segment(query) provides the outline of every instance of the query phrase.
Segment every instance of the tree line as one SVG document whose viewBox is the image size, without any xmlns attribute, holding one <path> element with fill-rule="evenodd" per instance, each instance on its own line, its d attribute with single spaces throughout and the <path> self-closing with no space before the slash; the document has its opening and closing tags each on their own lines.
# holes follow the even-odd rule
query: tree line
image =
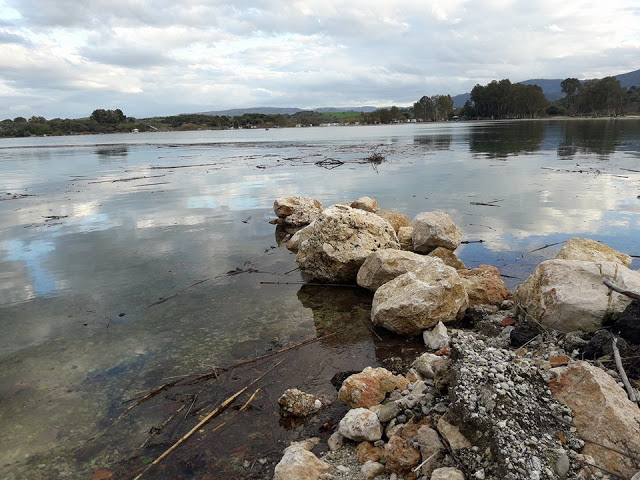
<svg viewBox="0 0 640 480">
<path fill-rule="evenodd" d="M 566 94 L 561 105 L 565 107 L 567 113 L 571 115 L 591 115 L 598 116 L 602 115 L 615 116 L 623 114 L 625 105 L 636 103 L 640 100 L 635 86 L 628 90 L 622 87 L 619 81 L 614 77 L 605 77 L 601 79 L 581 81 L 576 78 L 567 78 L 561 82 L 562 92 Z"/>
</svg>

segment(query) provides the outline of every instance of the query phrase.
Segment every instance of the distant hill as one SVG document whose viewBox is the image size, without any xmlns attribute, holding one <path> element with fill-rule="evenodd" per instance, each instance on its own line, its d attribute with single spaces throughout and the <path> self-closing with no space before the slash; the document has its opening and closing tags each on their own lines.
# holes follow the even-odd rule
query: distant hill
<svg viewBox="0 0 640 480">
<path fill-rule="evenodd" d="M 551 102 L 564 97 L 561 87 L 561 82 L 565 79 L 532 79 L 518 82 L 527 85 L 531 85 L 535 84 L 541 87 L 547 99 Z M 614 75 L 620 82 L 623 87 L 628 88 L 635 86 L 640 86 L 640 69 L 638 70 L 618 75 Z M 464 106 L 464 104 L 470 97 L 470 93 L 457 95 L 452 97 L 454 103 L 454 107 L 458 108 Z"/>
<path fill-rule="evenodd" d="M 239 116 L 246 114 L 267 114 L 271 115 L 284 114 L 293 115 L 299 112 L 306 111 L 313 111 L 323 113 L 328 113 L 348 111 L 365 112 L 372 112 L 378 109 L 377 107 L 367 106 L 361 106 L 357 107 L 327 107 L 303 109 L 292 107 L 284 107 L 280 108 L 276 107 L 256 107 L 232 109 L 217 111 L 198 112 L 201 114 L 208 115 L 225 115 L 230 117 Z"/>
</svg>

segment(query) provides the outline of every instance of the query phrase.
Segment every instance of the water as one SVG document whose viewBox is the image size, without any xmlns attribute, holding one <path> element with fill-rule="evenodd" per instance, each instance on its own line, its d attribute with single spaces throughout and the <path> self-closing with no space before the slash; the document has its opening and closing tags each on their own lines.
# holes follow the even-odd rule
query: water
<svg viewBox="0 0 640 480">
<path fill-rule="evenodd" d="M 574 236 L 592 237 L 628 254 L 639 255 L 640 201 L 640 119 L 579 121 L 529 121 L 129 134 L 0 140 L 0 325 L 3 333 L 0 344 L 0 475 L 4 478 L 85 478 L 105 467 L 128 479 L 179 436 L 139 449 L 151 425 L 160 425 L 179 398 L 166 399 L 115 425 L 114 420 L 126 407 L 122 402 L 179 375 L 200 372 L 291 343 L 338 331 L 343 333 L 308 347 L 268 383 L 252 416 L 240 417 L 234 427 L 197 448 L 199 463 L 187 453 L 149 478 L 204 478 L 205 471 L 236 471 L 247 460 L 260 477 L 259 452 L 276 453 L 302 430 L 280 427 L 273 405 L 283 389 L 295 386 L 330 395 L 328 380 L 336 372 L 378 363 L 411 345 L 372 329 L 367 320 L 372 295 L 359 290 L 300 286 L 293 255 L 277 245 L 275 228 L 268 223 L 276 196 L 306 194 L 328 205 L 366 195 L 376 198 L 381 207 L 409 215 L 436 209 L 447 211 L 464 231 L 465 240 L 484 240 L 461 246 L 456 253 L 471 268 L 486 262 L 499 267 L 511 289 L 524 280 L 539 261 L 554 256 L 560 245 L 529 252 Z M 232 380 L 199 394 L 214 402 L 233 392 Z M 375 150 L 387 159 L 378 166 L 362 161 Z M 237 268 L 248 273 L 227 274 Z"/>
</svg>

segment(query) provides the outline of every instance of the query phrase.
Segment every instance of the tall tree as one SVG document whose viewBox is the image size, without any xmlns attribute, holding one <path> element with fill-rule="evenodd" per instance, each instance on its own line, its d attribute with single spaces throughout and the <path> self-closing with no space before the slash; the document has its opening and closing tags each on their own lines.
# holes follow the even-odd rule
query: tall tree
<svg viewBox="0 0 640 480">
<path fill-rule="evenodd" d="M 562 93 L 565 93 L 566 98 L 567 102 L 567 107 L 570 114 L 574 114 L 576 106 L 576 98 L 580 90 L 581 82 L 576 78 L 567 78 L 561 82 Z"/>
</svg>

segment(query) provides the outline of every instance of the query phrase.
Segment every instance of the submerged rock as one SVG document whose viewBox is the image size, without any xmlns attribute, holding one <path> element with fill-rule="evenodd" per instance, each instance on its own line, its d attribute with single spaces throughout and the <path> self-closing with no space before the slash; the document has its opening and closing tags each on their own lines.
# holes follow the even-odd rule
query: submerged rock
<svg viewBox="0 0 640 480">
<path fill-rule="evenodd" d="M 323 406 L 323 402 L 319 397 L 306 393 L 294 388 L 286 390 L 278 400 L 278 404 L 280 405 L 280 414 L 284 417 L 288 416 L 301 417 L 305 417 L 317 413 Z"/>
<path fill-rule="evenodd" d="M 608 246 L 596 241 L 590 239 L 573 237 L 567 241 L 555 257 L 557 259 L 578 260 L 598 262 L 603 261 L 619 263 L 627 267 L 631 266 L 632 258 L 628 255 L 617 251 Z"/>
<path fill-rule="evenodd" d="M 413 220 L 413 231 L 412 238 L 414 251 L 424 253 L 428 253 L 438 247 L 443 247 L 453 251 L 460 245 L 462 238 L 462 233 L 460 229 L 453 221 L 449 215 L 441 211 L 419 213 Z"/>
<path fill-rule="evenodd" d="M 375 214 L 346 206 L 336 205 L 323 211 L 311 226 L 310 236 L 299 245 L 296 261 L 302 271 L 312 278 L 321 281 L 337 283 L 346 282 L 354 282 L 359 269 L 369 255 L 374 251 L 387 248 L 400 249 L 395 232 L 389 223 Z"/>
<path fill-rule="evenodd" d="M 619 263 L 601 261 L 597 262 L 574 260 L 549 260 L 540 263 L 531 276 L 516 290 L 515 299 L 529 314 L 546 326 L 565 332 L 578 330 L 593 331 L 600 329 L 605 319 L 610 316 L 615 316 L 624 310 L 631 301 L 628 297 L 611 291 L 601 282 L 607 278 L 626 290 L 640 291 L 640 272 L 630 270 Z"/>
<path fill-rule="evenodd" d="M 443 264 L 439 259 L 434 259 L 433 263 L 421 266 L 414 270 L 399 276 L 381 286 L 375 293 L 371 313 L 373 323 L 399 334 L 412 336 L 436 325 L 439 321 L 446 323 L 461 317 L 468 306 L 468 297 L 456 270 Z"/>
</svg>

